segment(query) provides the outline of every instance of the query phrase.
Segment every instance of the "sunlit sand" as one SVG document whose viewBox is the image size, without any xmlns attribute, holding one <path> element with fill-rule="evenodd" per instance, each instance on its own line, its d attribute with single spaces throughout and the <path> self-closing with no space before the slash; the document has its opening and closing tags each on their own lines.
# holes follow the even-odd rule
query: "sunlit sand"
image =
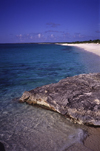
<svg viewBox="0 0 100 151">
<path fill-rule="evenodd" d="M 60 45 L 67 46 L 74 46 L 79 47 L 87 51 L 95 54 L 100 56 L 100 44 L 89 43 L 79 44 L 70 44 L 64 43 L 66 44 L 62 44 Z"/>
</svg>

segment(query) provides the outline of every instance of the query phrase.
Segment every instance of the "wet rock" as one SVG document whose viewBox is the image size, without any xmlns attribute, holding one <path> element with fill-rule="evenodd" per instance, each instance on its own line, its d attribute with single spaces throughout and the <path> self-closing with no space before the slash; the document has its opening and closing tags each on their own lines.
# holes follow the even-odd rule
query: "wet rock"
<svg viewBox="0 0 100 151">
<path fill-rule="evenodd" d="M 0 142 L 0 151 L 5 151 L 5 149 L 3 143 Z"/>
<path fill-rule="evenodd" d="M 92 73 L 88 74 L 82 74 L 77 76 L 69 77 L 65 79 L 60 80 L 58 83 L 51 84 L 40 87 L 37 88 L 30 91 L 25 91 L 20 99 L 20 102 L 26 102 L 33 105 L 34 104 L 40 105 L 44 107 L 46 107 L 70 118 L 76 123 L 83 124 L 91 125 L 100 126 L 100 73 Z"/>
</svg>

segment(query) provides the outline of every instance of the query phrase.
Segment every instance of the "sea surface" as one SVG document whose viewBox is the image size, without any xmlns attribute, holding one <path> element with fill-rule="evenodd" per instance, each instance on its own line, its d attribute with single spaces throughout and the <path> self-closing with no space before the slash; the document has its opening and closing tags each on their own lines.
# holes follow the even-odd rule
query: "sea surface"
<svg viewBox="0 0 100 151">
<path fill-rule="evenodd" d="M 27 104 L 23 103 L 19 103 L 18 100 L 24 92 L 46 84 L 55 83 L 64 78 L 85 73 L 96 72 L 100 72 L 100 57 L 88 52 L 78 48 L 69 46 L 64 46 L 53 44 L 0 44 L 0 141 L 4 144 L 6 151 L 63 151 L 74 143 L 82 141 L 85 136 L 84 130 L 78 125 L 74 124 L 64 117 L 59 114 L 58 113 L 37 107 L 31 106 Z"/>
</svg>

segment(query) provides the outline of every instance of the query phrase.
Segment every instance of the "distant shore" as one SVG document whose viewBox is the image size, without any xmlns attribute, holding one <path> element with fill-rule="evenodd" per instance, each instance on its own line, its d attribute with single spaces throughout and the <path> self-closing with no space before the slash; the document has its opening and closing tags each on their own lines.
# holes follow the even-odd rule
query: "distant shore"
<svg viewBox="0 0 100 151">
<path fill-rule="evenodd" d="M 85 43 L 75 44 L 77 43 L 73 44 L 63 43 L 65 44 L 61 44 L 61 45 L 66 46 L 73 46 L 81 48 L 87 51 L 95 54 L 99 56 L 100 56 L 100 45 L 98 42 L 97 44 L 93 43 Z"/>
</svg>

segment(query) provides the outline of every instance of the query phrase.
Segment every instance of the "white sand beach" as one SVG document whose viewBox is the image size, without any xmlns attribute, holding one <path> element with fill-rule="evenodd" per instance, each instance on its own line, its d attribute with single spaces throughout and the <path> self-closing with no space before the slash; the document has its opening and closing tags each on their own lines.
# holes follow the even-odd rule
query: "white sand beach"
<svg viewBox="0 0 100 151">
<path fill-rule="evenodd" d="M 100 56 L 100 44 L 90 43 L 76 44 L 70 44 L 64 43 L 66 44 L 62 44 L 60 45 L 67 46 L 72 46 L 79 47 L 87 51 L 95 54 Z"/>
</svg>

